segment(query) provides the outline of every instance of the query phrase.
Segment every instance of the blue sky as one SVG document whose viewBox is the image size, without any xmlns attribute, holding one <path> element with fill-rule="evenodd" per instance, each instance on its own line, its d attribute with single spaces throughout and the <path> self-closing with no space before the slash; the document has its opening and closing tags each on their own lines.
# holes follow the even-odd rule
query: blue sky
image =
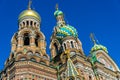
<svg viewBox="0 0 120 80">
<path fill-rule="evenodd" d="M 116 63 L 120 68 L 120 59 L 119 61 L 120 53 L 120 47 L 119 49 L 120 43 L 120 36 L 119 38 L 120 32 L 120 1 L 118 0 L 33 0 L 32 8 L 38 12 L 40 14 L 41 18 L 41 31 L 45 34 L 47 43 L 47 53 L 50 54 L 49 49 L 50 40 L 50 36 L 52 35 L 53 28 L 56 24 L 56 21 L 54 16 L 55 6 L 57 2 L 59 5 L 59 9 L 63 11 L 65 16 L 66 23 L 67 23 L 73 26 L 77 29 L 79 37 L 80 41 L 81 40 L 85 54 L 88 55 L 90 50 L 93 45 L 94 44 L 90 41 L 90 37 L 89 36 L 92 31 L 96 36 L 96 37 L 100 44 L 101 44 L 107 47 L 110 55 Z M 28 1 L 29 0 L 0 0 L 0 69 L 2 69 L 4 65 L 5 60 L 8 58 L 11 50 L 11 39 L 13 35 L 18 29 L 18 17 L 21 12 L 26 9 L 27 9 Z"/>
</svg>

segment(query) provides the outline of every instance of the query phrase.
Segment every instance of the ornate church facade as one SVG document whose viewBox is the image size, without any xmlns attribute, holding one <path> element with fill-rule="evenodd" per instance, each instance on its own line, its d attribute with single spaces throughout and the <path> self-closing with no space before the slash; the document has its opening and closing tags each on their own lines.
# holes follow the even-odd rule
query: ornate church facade
<svg viewBox="0 0 120 80">
<path fill-rule="evenodd" d="M 120 80 L 120 71 L 118 67 L 114 61 L 112 60 L 108 54 L 107 48 L 104 46 L 96 43 L 92 34 L 91 37 L 94 43 L 94 45 L 91 49 L 90 54 L 90 56 L 86 56 L 83 51 L 82 47 L 82 43 L 78 37 L 77 30 L 72 26 L 66 23 L 64 19 L 64 13 L 60 10 L 57 7 L 55 12 L 54 13 L 57 23 L 55 27 L 54 28 L 53 33 L 50 39 L 50 50 L 51 56 L 50 58 L 46 52 L 46 43 L 44 34 L 41 32 L 40 27 L 41 19 L 39 14 L 34 10 L 32 10 L 29 3 L 28 9 L 20 13 L 18 20 L 18 24 L 19 28 L 17 32 L 13 35 L 11 42 L 11 50 L 9 58 L 5 61 L 5 64 L 4 68 L 0 73 L 0 80 Z"/>
</svg>

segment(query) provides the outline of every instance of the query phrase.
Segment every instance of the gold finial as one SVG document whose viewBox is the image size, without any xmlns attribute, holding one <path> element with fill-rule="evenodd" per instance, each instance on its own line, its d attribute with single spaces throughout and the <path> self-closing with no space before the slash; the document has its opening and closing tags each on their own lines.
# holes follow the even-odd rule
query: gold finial
<svg viewBox="0 0 120 80">
<path fill-rule="evenodd" d="M 57 3 L 55 8 L 56 8 L 57 11 L 58 9 L 58 5 Z"/>
<path fill-rule="evenodd" d="M 29 0 L 28 7 L 29 11 L 31 8 L 32 0 Z"/>
<path fill-rule="evenodd" d="M 93 32 L 92 34 L 91 32 L 90 36 L 95 46 L 96 43 L 96 40 L 95 40 Z"/>
</svg>

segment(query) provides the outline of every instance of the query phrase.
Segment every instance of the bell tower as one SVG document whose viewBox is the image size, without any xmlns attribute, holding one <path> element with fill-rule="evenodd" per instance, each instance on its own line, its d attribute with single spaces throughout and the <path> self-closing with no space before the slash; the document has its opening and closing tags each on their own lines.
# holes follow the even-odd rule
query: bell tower
<svg viewBox="0 0 120 80">
<path fill-rule="evenodd" d="M 54 67 L 50 66 L 50 62 L 48 54 L 46 52 L 46 43 L 44 34 L 42 33 L 40 29 L 41 19 L 40 15 L 35 11 L 36 10 L 31 9 L 31 1 L 29 1 L 28 8 L 28 9 L 21 12 L 18 19 L 18 24 L 19 28 L 17 32 L 13 35 L 11 42 L 11 50 L 10 57 L 6 60 L 5 64 L 5 68 L 2 74 L 3 74 L 2 77 L 3 80 L 49 80 L 56 80 L 57 76 L 56 75 L 56 69 Z"/>
<path fill-rule="evenodd" d="M 40 31 L 40 25 L 41 19 L 39 14 L 35 11 L 31 9 L 30 4 L 31 6 L 31 2 L 30 0 L 28 7 L 28 9 L 23 11 L 24 12 L 21 12 L 18 19 L 19 29 L 17 33 L 15 33 L 15 35 L 13 37 L 11 43 L 12 41 L 12 50 L 11 50 L 14 54 L 15 60 L 17 61 L 21 60 L 25 59 L 23 60 L 28 60 L 32 58 L 33 59 L 37 61 L 39 61 L 40 56 L 41 57 L 45 59 L 45 60 L 42 61 L 45 62 L 48 66 L 49 64 L 49 58 L 47 54 L 46 53 L 46 43 L 44 34 Z"/>
</svg>

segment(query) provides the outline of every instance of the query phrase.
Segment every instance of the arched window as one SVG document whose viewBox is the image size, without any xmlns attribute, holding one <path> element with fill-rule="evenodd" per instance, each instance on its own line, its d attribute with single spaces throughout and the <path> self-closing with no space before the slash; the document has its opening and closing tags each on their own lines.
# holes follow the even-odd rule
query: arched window
<svg viewBox="0 0 120 80">
<path fill-rule="evenodd" d="M 39 35 L 37 35 L 35 39 L 35 42 L 37 48 L 38 46 Z"/>
<path fill-rule="evenodd" d="M 64 42 L 64 48 L 66 51 L 66 44 Z"/>
<path fill-rule="evenodd" d="M 30 26 L 34 25 L 33 24 L 33 21 L 30 21 Z"/>
<path fill-rule="evenodd" d="M 74 48 L 74 45 L 72 40 L 71 43 L 71 48 Z"/>
<path fill-rule="evenodd" d="M 89 80 L 92 80 L 92 78 L 93 77 L 89 76 Z"/>
<path fill-rule="evenodd" d="M 56 43 L 54 43 L 56 53 L 58 54 L 58 47 Z"/>
<path fill-rule="evenodd" d="M 34 26 L 36 27 L 36 22 L 34 22 Z"/>
<path fill-rule="evenodd" d="M 18 55 L 16 56 L 19 56 L 23 54 L 20 52 L 16 54 Z"/>
<path fill-rule="evenodd" d="M 25 22 L 23 22 L 23 26 L 25 26 Z"/>
<path fill-rule="evenodd" d="M 29 34 L 27 33 L 25 33 L 24 36 L 24 45 L 26 45 L 26 46 L 30 44 Z"/>
<path fill-rule="evenodd" d="M 29 26 L 29 21 L 26 21 L 27 26 Z"/>
</svg>

